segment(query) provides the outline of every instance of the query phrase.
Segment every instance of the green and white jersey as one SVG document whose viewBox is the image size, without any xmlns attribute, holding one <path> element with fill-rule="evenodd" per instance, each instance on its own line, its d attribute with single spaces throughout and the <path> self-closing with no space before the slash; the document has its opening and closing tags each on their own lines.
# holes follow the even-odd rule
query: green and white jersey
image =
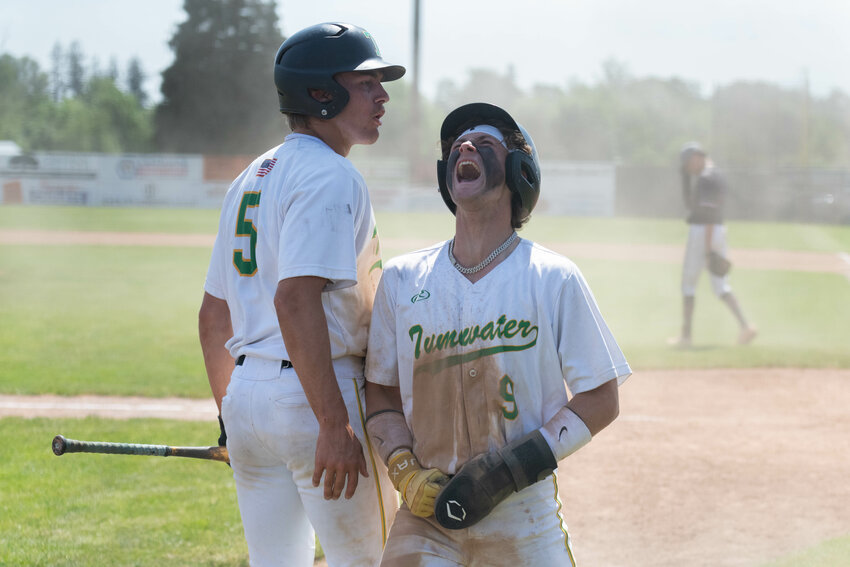
<svg viewBox="0 0 850 567">
<path fill-rule="evenodd" d="M 365 182 L 354 166 L 319 139 L 308 135 L 290 134 L 283 143 L 260 156 L 233 182 L 224 199 L 219 227 L 204 288 L 206 292 L 228 302 L 234 335 L 226 345 L 233 357 L 244 355 L 273 360 L 288 359 L 273 301 L 279 280 L 300 276 L 316 276 L 330 280 L 322 299 L 329 330 L 332 358 L 365 355 L 369 318 L 381 267 L 375 219 Z"/>
<path fill-rule="evenodd" d="M 414 453 L 425 468 L 436 467 L 451 475 L 473 456 L 497 449 L 546 423 L 568 400 L 568 395 L 591 390 L 613 379 L 624 381 L 632 372 L 606 324 L 580 270 L 570 260 L 528 240 L 522 240 L 515 250 L 489 273 L 474 284 L 459 273 L 448 260 L 447 242 L 388 261 L 376 295 L 370 331 L 366 368 L 367 381 L 400 388 L 405 417 L 414 439 Z"/>
</svg>

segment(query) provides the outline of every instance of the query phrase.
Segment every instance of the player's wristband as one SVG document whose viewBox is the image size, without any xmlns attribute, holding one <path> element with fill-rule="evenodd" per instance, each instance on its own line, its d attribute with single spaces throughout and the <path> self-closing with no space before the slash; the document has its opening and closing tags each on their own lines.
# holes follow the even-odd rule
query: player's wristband
<svg viewBox="0 0 850 567">
<path fill-rule="evenodd" d="M 402 412 L 395 410 L 386 411 L 376 412 L 366 419 L 366 429 L 371 443 L 382 459 L 384 463 L 388 463 L 391 455 L 399 448 L 413 448 L 413 439 Z"/>
<path fill-rule="evenodd" d="M 592 435 L 584 422 L 568 407 L 564 406 L 561 410 L 540 429 L 541 433 L 558 461 L 567 457 L 591 441 Z"/>
</svg>

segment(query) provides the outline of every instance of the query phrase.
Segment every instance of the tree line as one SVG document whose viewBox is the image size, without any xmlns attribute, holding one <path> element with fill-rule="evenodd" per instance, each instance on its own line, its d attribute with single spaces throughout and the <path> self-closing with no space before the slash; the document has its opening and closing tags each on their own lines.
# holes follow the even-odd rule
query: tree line
<svg viewBox="0 0 850 567">
<path fill-rule="evenodd" d="M 367 155 L 415 158 L 430 165 L 436 156 L 439 126 L 446 113 L 461 103 L 480 100 L 502 105 L 518 118 L 532 135 L 543 159 L 614 162 L 631 165 L 671 165 L 683 143 L 699 139 L 724 166 L 757 168 L 850 166 L 850 96 L 838 89 L 826 96 L 813 96 L 804 85 L 790 87 L 755 81 L 735 81 L 704 93 L 699 84 L 681 78 L 637 77 L 615 60 L 604 63 L 599 79 L 591 83 L 572 81 L 562 84 L 518 85 L 512 70 L 479 69 L 462 78 L 442 80 L 433 98 L 419 97 L 415 106 L 409 80 L 386 83 L 391 100 L 379 144 L 358 150 Z M 272 76 L 272 58 L 284 38 L 279 29 L 274 0 L 185 0 L 186 20 L 178 26 L 169 44 L 174 54 L 173 64 L 162 73 L 161 100 L 153 105 L 144 89 L 145 72 L 138 58 L 130 59 L 122 72 L 114 59 L 103 69 L 97 60 L 87 60 L 77 43 L 54 46 L 50 70 L 42 70 L 31 58 L 0 54 L 0 139 L 11 139 L 28 151 L 159 152 L 254 155 L 278 143 L 287 132 L 284 118 L 279 114 Z M 410 131 L 412 123 L 422 124 L 419 133 Z M 412 120 L 413 108 L 419 109 L 419 120 Z"/>
</svg>

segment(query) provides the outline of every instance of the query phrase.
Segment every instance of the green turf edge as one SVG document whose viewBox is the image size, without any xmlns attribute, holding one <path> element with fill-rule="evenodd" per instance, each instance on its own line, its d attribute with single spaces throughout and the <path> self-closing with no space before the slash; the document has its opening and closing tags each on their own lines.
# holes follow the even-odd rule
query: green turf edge
<svg viewBox="0 0 850 567">
<path fill-rule="evenodd" d="M 850 561 L 850 535 L 847 535 L 824 541 L 803 551 L 797 552 L 786 557 L 765 563 L 759 567 L 846 567 Z"/>
</svg>

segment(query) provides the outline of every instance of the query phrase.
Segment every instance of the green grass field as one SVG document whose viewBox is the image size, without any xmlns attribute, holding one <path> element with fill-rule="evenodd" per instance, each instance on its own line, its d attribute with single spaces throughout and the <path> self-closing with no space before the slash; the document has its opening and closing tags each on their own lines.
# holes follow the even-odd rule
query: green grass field
<svg viewBox="0 0 850 567">
<path fill-rule="evenodd" d="M 202 397 L 208 395 L 195 323 L 210 251 L 203 248 L 121 246 L 0 245 L 0 359 L 6 374 L 1 390 L 8 393 L 110 394 Z M 634 368 L 791 366 L 802 367 L 850 367 L 850 281 L 838 274 L 736 269 L 731 280 L 746 313 L 760 327 L 760 338 L 748 348 L 735 347 L 736 327 L 725 307 L 712 296 L 705 277 L 697 299 L 693 351 L 676 351 L 666 347 L 666 338 L 677 334 L 680 314 L 679 265 L 673 264 L 582 259 L 577 262 L 587 278 L 606 319 Z M 36 207 L 0 207 L 0 227 L 9 228 L 158 232 L 214 233 L 217 220 L 215 211 Z M 681 244 L 685 233 L 681 221 L 634 219 L 586 219 L 543 217 L 533 220 L 523 235 L 545 244 L 571 241 Z M 732 246 L 768 245 L 823 252 L 850 250 L 850 227 L 741 223 L 731 228 Z M 446 214 L 384 214 L 379 215 L 380 231 L 386 241 L 408 237 L 434 242 L 452 235 L 452 218 Z M 405 251 L 385 245 L 386 259 Z"/>
<path fill-rule="evenodd" d="M 217 435 L 217 425 L 155 420 L 120 421 L 95 419 L 73 420 L 0 418 L 0 437 L 3 441 L 0 457 L 0 566 L 152 566 L 156 565 L 207 566 L 247 566 L 247 556 L 230 469 L 224 463 L 174 458 L 68 454 L 57 458 L 49 448 L 52 437 L 61 433 L 71 438 L 163 444 L 208 445 Z"/>
<path fill-rule="evenodd" d="M 247 565 L 230 469 L 217 463 L 152 458 L 68 455 L 57 459 L 48 448 L 54 434 L 102 440 L 208 445 L 218 437 L 217 425 L 153 420 L 0 420 L 0 437 L 7 441 L 0 450 L 0 565 Z M 195 324 L 210 250 L 199 248 L 40 245 L 29 246 L 0 245 L 0 393 L 106 394 L 209 397 Z M 695 324 L 695 350 L 678 352 L 667 347 L 664 340 L 677 332 L 679 319 L 678 264 L 577 260 L 621 346 L 635 369 L 769 366 L 850 368 L 850 282 L 841 275 L 737 268 L 731 280 L 746 312 L 761 328 L 757 342 L 746 348 L 734 346 L 735 326 L 721 304 L 712 296 L 704 278 L 698 297 Z M 217 222 L 216 211 L 75 208 L 2 206 L 0 210 L 0 229 L 120 231 L 214 234 Z M 638 219 L 591 219 L 539 217 L 521 235 L 544 243 L 573 242 L 683 244 L 685 227 L 681 221 Z M 850 227 L 756 223 L 730 223 L 730 246 L 838 253 L 850 251 Z M 379 213 L 379 229 L 385 240 L 410 238 L 433 241 L 451 237 L 453 224 L 450 215 Z M 846 565 L 850 536 L 836 539 L 764 567 Z M 385 258 L 405 252 L 386 245 Z"/>
</svg>

